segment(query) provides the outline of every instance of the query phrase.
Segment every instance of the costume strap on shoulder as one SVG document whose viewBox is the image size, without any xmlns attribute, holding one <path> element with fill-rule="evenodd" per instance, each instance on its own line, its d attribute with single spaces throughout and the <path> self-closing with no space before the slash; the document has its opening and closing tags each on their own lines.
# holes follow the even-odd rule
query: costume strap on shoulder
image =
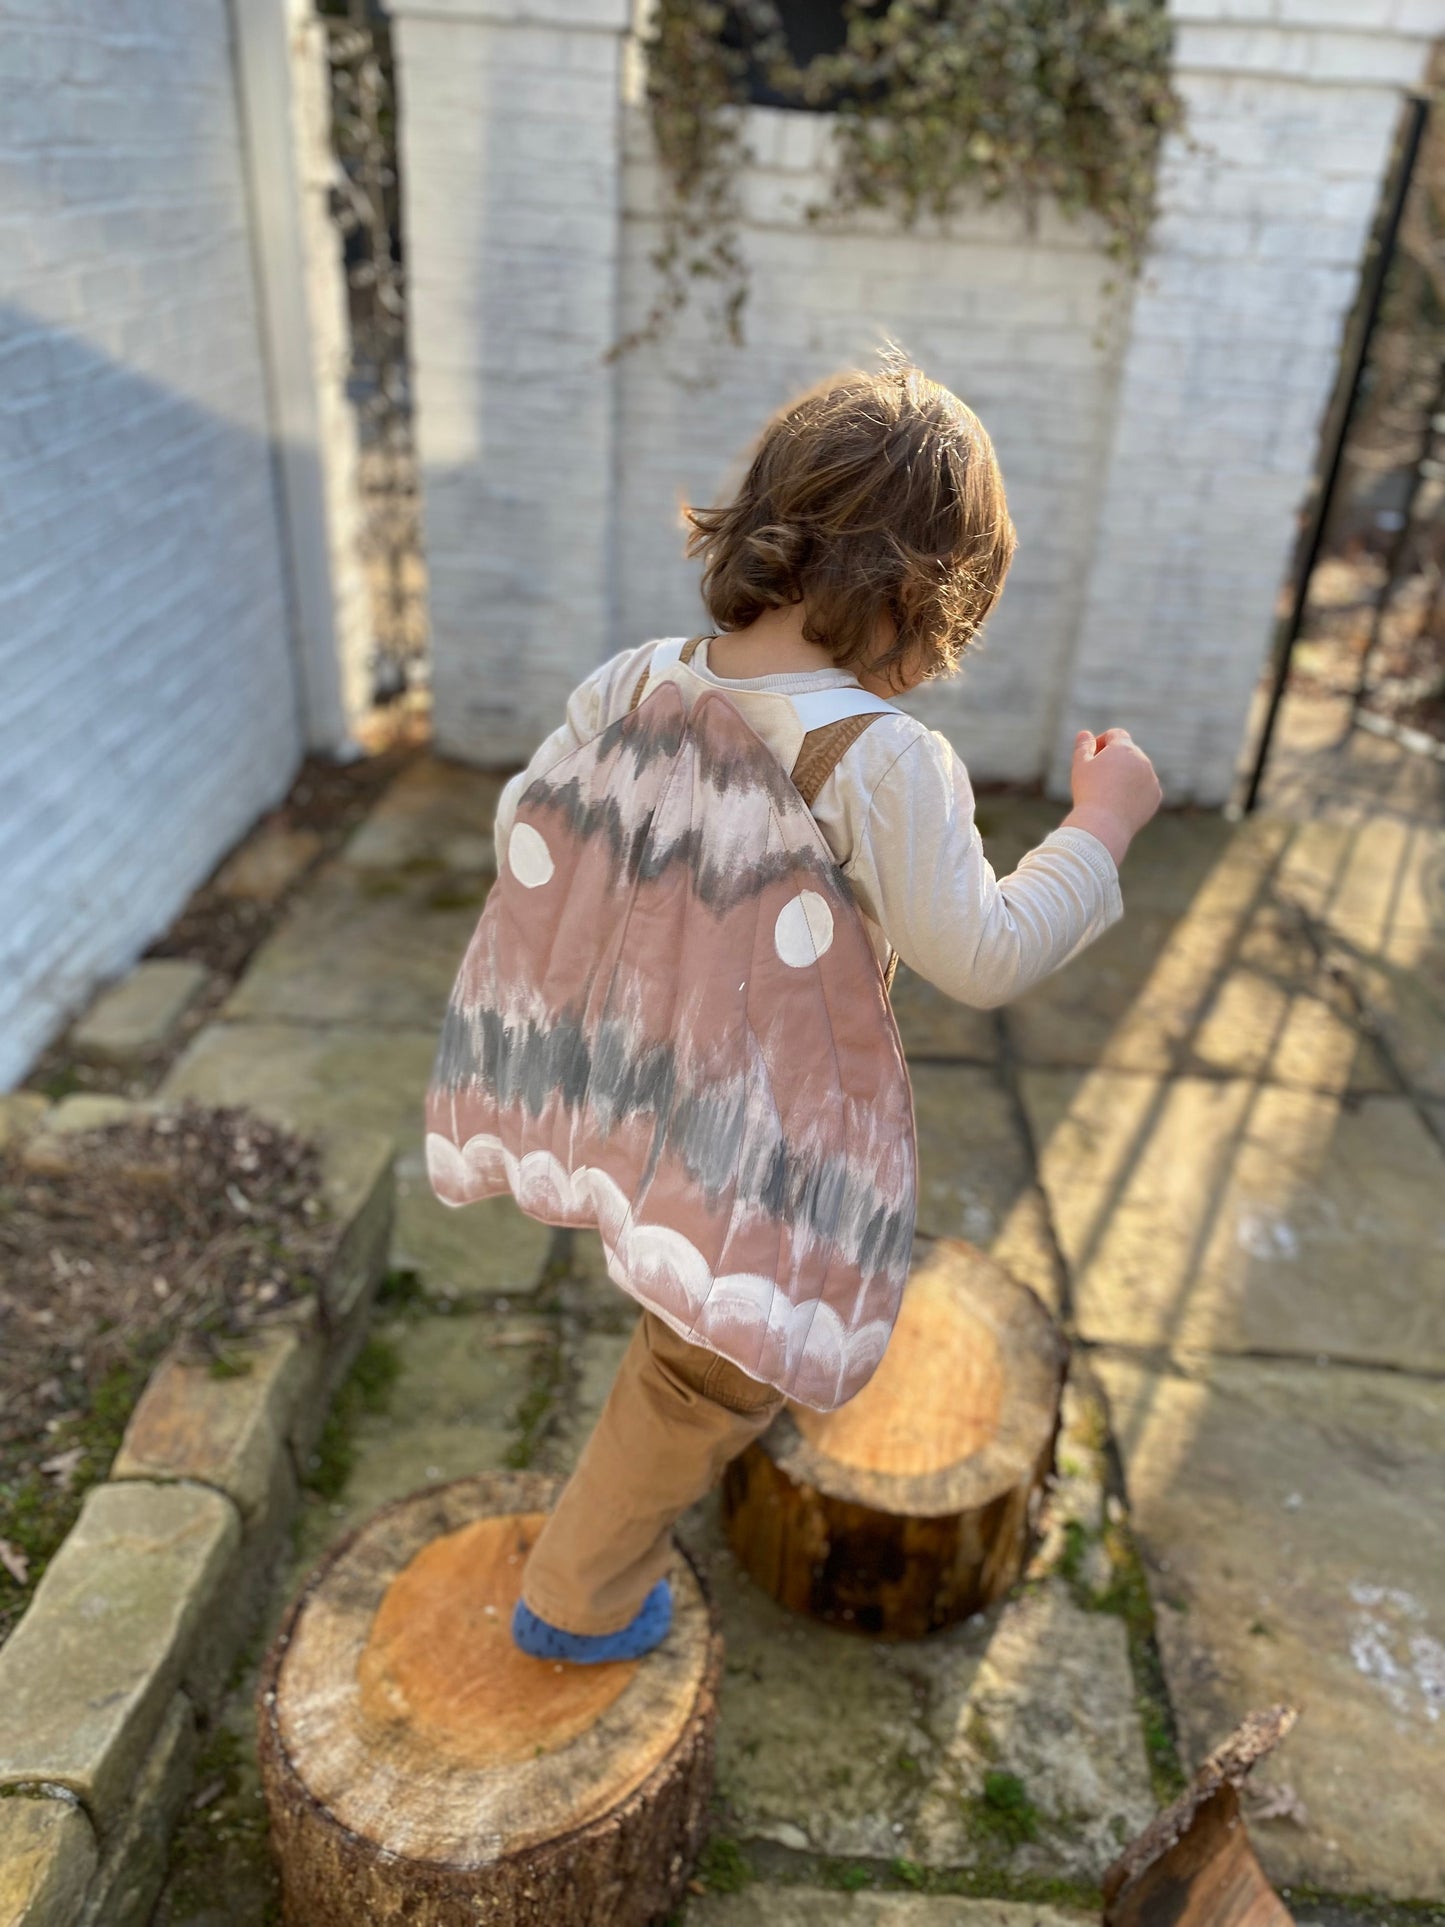
<svg viewBox="0 0 1445 1927">
<path fill-rule="evenodd" d="M 887 707 L 880 704 L 878 709 L 857 713 L 810 730 L 805 736 L 791 772 L 791 780 L 810 810 L 824 784 L 846 752 Z"/>
<path fill-rule="evenodd" d="M 700 636 L 684 641 L 672 639 L 659 643 L 649 660 L 648 666 L 644 669 L 634 690 L 629 706 L 629 711 L 635 709 L 642 699 L 653 671 L 666 669 L 674 662 L 689 663 L 704 638 Z"/>
</svg>

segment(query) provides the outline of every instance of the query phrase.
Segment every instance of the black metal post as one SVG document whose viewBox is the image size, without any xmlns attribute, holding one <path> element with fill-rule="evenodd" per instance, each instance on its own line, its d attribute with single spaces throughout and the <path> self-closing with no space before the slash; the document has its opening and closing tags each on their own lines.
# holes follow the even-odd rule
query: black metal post
<svg viewBox="0 0 1445 1927">
<path fill-rule="evenodd" d="M 1317 563 L 1344 456 L 1345 446 L 1382 303 L 1384 287 L 1430 109 L 1429 97 L 1411 96 L 1392 187 L 1378 235 L 1367 261 L 1355 344 L 1342 365 L 1339 393 L 1345 396 L 1335 437 L 1312 499 L 1309 519 L 1298 550 L 1289 606 L 1275 633 L 1271 689 L 1242 806 L 1246 815 L 1255 809 L 1288 678 L 1292 653 L 1302 625 L 1311 577 Z"/>
</svg>

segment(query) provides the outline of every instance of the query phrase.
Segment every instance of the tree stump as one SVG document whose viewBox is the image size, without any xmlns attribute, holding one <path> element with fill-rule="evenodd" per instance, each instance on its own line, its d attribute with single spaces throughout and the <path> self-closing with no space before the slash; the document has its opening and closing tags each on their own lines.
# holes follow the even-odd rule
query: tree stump
<svg viewBox="0 0 1445 1927">
<path fill-rule="evenodd" d="M 1293 1927 L 1293 1918 L 1259 1866 L 1240 1810 L 1239 1789 L 1254 1765 L 1287 1735 L 1298 1717 L 1294 1708 L 1278 1706 L 1248 1716 L 1239 1728 L 1207 1758 L 1184 1793 L 1155 1820 L 1103 1877 L 1104 1927 Z"/>
<path fill-rule="evenodd" d="M 1051 1468 L 1067 1347 L 1037 1296 L 969 1244 L 919 1239 L 892 1342 L 873 1380 L 850 1403 L 827 1415 L 792 1406 L 727 1470 L 723 1511 L 732 1548 L 752 1579 L 784 1606 L 865 1631 L 912 1638 L 970 1615 L 1008 1590 L 1023 1570 L 1044 1479 Z"/>
<path fill-rule="evenodd" d="M 264 1665 L 257 1703 L 261 1765 L 288 1927 L 483 1927 L 647 1927 L 676 1907 L 707 1826 L 721 1642 L 698 1577 L 681 1552 L 673 1560 L 674 1626 L 666 1642 L 641 1661 L 572 1668 L 524 1657 L 511 1643 L 509 1624 L 525 1560 L 557 1487 L 539 1474 L 497 1473 L 426 1490 L 387 1507 L 327 1555 L 290 1609 Z"/>
</svg>

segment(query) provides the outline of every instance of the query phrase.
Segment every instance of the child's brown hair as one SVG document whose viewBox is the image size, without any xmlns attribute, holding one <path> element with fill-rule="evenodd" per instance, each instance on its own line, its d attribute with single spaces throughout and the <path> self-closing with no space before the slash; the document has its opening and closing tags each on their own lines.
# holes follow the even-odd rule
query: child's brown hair
<svg viewBox="0 0 1445 1927">
<path fill-rule="evenodd" d="M 970 408 L 894 353 L 876 375 L 855 371 L 829 378 L 782 409 L 765 428 L 736 499 L 721 508 L 687 509 L 689 555 L 703 558 L 703 599 L 721 631 L 742 628 L 770 608 L 806 603 L 805 639 L 826 646 L 840 667 L 873 671 L 899 686 L 894 672 L 907 664 L 916 680 L 953 670 L 1000 593 L 1016 545 L 998 464 L 987 433 Z M 878 653 L 878 621 L 886 613 L 896 632 L 893 646 Z"/>
</svg>

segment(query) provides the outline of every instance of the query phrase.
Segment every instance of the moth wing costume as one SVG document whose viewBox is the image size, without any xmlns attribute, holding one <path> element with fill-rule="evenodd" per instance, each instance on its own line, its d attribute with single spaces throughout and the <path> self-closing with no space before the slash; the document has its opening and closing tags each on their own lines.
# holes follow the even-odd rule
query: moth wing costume
<svg viewBox="0 0 1445 1927">
<path fill-rule="evenodd" d="M 909 1265 L 917 1200 L 912 1090 L 884 979 L 854 898 L 797 786 L 722 690 L 707 686 L 690 700 L 662 672 L 690 650 L 659 644 L 631 710 L 525 787 L 489 899 L 456 980 L 427 1101 L 427 1168 L 437 1196 L 454 1206 L 510 1191 L 527 1213 L 548 1223 L 598 1228 L 614 1281 L 678 1332 L 802 1403 L 826 1411 L 855 1395 L 877 1367 L 891 1332 Z M 888 706 L 855 688 L 791 698 L 806 731 L 843 726 L 848 741 Z"/>
</svg>

